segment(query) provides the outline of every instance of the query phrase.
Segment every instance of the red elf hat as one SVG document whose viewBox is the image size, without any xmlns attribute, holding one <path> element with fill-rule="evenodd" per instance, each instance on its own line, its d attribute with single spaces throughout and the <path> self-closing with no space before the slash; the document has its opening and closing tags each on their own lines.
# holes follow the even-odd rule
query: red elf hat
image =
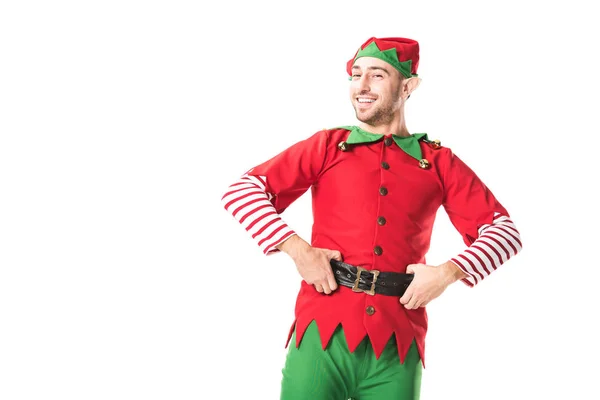
<svg viewBox="0 0 600 400">
<path fill-rule="evenodd" d="M 401 74 L 407 78 L 418 76 L 417 71 L 419 60 L 419 46 L 418 42 L 412 39 L 396 37 L 386 38 L 379 38 L 371 37 L 363 44 L 359 48 L 352 59 L 347 62 L 347 72 L 352 77 L 352 67 L 357 59 L 361 57 L 373 57 L 378 58 L 388 63 L 398 70 Z"/>
</svg>

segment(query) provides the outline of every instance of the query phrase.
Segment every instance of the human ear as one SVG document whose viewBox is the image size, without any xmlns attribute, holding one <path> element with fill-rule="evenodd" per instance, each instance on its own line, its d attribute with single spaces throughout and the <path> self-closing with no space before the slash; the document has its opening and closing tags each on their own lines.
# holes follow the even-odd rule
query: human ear
<svg viewBox="0 0 600 400">
<path fill-rule="evenodd" d="M 410 96 L 410 95 L 420 84 L 422 79 L 418 77 L 410 77 L 412 78 L 408 78 L 403 81 L 403 91 L 405 95 Z"/>
</svg>

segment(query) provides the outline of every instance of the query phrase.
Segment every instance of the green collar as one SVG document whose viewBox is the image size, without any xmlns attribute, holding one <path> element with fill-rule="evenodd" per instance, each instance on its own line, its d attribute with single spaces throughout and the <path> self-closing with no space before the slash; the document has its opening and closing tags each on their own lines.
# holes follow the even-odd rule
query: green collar
<svg viewBox="0 0 600 400">
<path fill-rule="evenodd" d="M 426 133 L 416 133 L 406 137 L 392 135 L 392 137 L 395 142 L 405 153 L 418 160 L 422 160 L 422 152 L 419 144 L 419 140 L 423 140 L 429 143 L 429 140 Z M 376 134 L 368 132 L 356 126 L 341 126 L 340 128 L 350 130 L 350 134 L 345 142 L 351 144 L 372 143 L 380 140 L 385 136 L 382 134 Z"/>
</svg>

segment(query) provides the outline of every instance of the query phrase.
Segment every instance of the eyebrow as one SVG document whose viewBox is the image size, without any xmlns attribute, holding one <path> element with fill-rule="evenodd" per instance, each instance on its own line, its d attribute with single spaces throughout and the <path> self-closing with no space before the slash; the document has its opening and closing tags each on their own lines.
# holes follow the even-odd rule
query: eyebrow
<svg viewBox="0 0 600 400">
<path fill-rule="evenodd" d="M 383 71 L 387 74 L 389 75 L 389 71 L 386 69 L 382 67 L 376 66 L 370 66 L 366 68 L 368 69 L 366 70 L 379 70 Z M 358 69 L 362 69 L 358 66 L 353 66 L 352 68 L 353 70 Z"/>
</svg>

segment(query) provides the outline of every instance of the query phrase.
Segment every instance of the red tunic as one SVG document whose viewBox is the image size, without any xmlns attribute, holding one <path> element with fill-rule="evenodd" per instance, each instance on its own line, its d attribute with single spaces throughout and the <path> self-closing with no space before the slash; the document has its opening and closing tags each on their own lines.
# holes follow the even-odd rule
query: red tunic
<svg viewBox="0 0 600 400">
<path fill-rule="evenodd" d="M 371 270 L 405 272 L 408 264 L 425 263 L 437 210 L 442 206 L 468 246 L 478 238 L 480 227 L 492 224 L 496 215 L 508 216 L 507 212 L 471 169 L 448 149 L 419 141 L 423 159 L 429 160 L 430 168 L 421 168 L 418 160 L 408 154 L 392 141 L 379 140 L 371 143 L 352 144 L 343 152 L 338 146 L 350 133 L 348 129 L 339 128 L 318 132 L 249 171 L 246 176 L 261 182 L 278 217 L 290 204 L 311 188 L 314 221 L 310 244 L 315 247 L 339 250 L 345 262 Z M 338 325 L 342 325 L 350 351 L 354 351 L 367 334 L 378 358 L 394 333 L 402 363 L 411 344 L 415 340 L 423 362 L 427 324 L 426 308 L 409 310 L 399 303 L 398 297 L 357 293 L 343 286 L 328 296 L 319 292 L 302 280 L 295 307 L 295 318 L 286 346 L 295 327 L 298 346 L 309 323 L 316 320 L 324 349 Z M 279 226 L 268 238 L 281 234 L 280 242 L 286 239 L 291 232 L 287 226 Z M 472 285 L 480 279 L 471 273 L 465 283 Z M 366 313 L 368 306 L 374 307 L 375 313 Z M 273 246 L 264 253 L 277 251 Z"/>
</svg>

